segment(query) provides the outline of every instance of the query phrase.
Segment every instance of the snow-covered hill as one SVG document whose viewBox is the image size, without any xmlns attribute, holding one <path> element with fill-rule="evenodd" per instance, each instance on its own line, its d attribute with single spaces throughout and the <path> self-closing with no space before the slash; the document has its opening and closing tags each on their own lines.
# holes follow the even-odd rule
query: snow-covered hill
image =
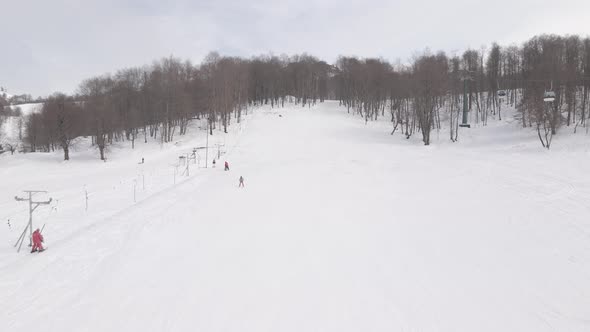
<svg viewBox="0 0 590 332">
<path fill-rule="evenodd" d="M 43 106 L 43 103 L 28 103 L 26 104 L 14 105 L 10 106 L 12 110 L 20 110 L 21 114 L 26 117 L 29 116 L 34 113 L 40 113 Z"/>
<path fill-rule="evenodd" d="M 536 137 L 509 121 L 491 123 L 485 128 L 460 129 L 460 143 L 448 143 L 447 132 L 433 133 L 433 146 L 423 147 L 418 137 L 409 140 L 389 135 L 389 122 L 377 122 L 366 124 L 337 107 L 338 102 L 328 102 L 312 108 L 260 109 L 226 135 L 216 132 L 208 144 L 223 143 L 226 153 L 218 163 L 228 160 L 232 169 L 191 167 L 189 176 L 175 175 L 177 158 L 205 144 L 205 133 L 193 130 L 171 145 L 141 144 L 133 151 L 127 145 L 112 147 L 106 164 L 98 161 L 96 153 L 80 141 L 69 162 L 61 162 L 61 153 L 0 156 L 0 219 L 0 331 L 495 331 L 590 331 L 590 175 L 590 156 L 586 134 L 557 136 L 552 151 L 541 149 Z M 35 211 L 35 227 L 45 226 L 47 251 L 40 254 L 16 253 L 12 246 L 27 221 L 27 205 L 12 198 L 27 189 L 49 190 L 35 199 L 54 198 L 52 204 Z M 245 177 L 246 188 L 237 188 L 240 175 Z M 203 166 L 205 150 L 198 150 Z"/>
<path fill-rule="evenodd" d="M 12 95 L 10 94 L 6 91 L 0 91 L 0 97 L 6 100 L 10 100 L 8 99 L 12 98 Z"/>
<path fill-rule="evenodd" d="M 41 103 L 31 103 L 29 104 L 13 105 L 8 107 L 17 115 L 3 117 L 0 122 L 0 145 L 22 146 L 24 138 L 26 135 L 26 123 L 30 115 L 41 111 L 43 104 Z"/>
</svg>

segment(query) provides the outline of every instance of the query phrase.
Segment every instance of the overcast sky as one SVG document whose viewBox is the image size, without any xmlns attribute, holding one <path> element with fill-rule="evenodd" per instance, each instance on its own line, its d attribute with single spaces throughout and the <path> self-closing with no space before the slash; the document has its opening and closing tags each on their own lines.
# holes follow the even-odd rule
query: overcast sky
<svg viewBox="0 0 590 332">
<path fill-rule="evenodd" d="M 386 0 L 328 0 L 324 1 L 304 0 L 245 0 L 241 1 L 153 0 L 0 0 L 0 84 L 13 93 L 29 93 L 35 96 L 49 94 L 57 91 L 72 93 L 83 79 L 127 67 L 148 64 L 155 59 L 171 55 L 199 63 L 209 51 L 217 51 L 223 55 L 292 54 L 306 52 L 333 63 L 339 54 L 405 60 L 429 47 L 432 51 L 461 52 L 467 48 L 480 48 L 495 41 L 503 45 L 522 42 L 535 35 L 545 33 L 590 35 L 590 0 L 501 0 L 479 1 L 457 0 L 404 1 Z"/>
</svg>

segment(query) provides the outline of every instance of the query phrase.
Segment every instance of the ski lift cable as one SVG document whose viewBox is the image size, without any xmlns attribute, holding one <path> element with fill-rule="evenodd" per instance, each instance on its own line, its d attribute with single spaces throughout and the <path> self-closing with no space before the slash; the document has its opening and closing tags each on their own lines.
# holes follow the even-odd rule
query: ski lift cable
<svg viewBox="0 0 590 332">
<path fill-rule="evenodd" d="M 555 79 L 515 79 L 505 78 L 501 78 L 497 80 L 500 81 L 521 82 L 540 82 L 542 83 L 551 82 Z M 590 81 L 590 77 L 588 78 L 584 78 L 565 80 L 559 80 L 560 83 L 581 82 Z"/>
</svg>

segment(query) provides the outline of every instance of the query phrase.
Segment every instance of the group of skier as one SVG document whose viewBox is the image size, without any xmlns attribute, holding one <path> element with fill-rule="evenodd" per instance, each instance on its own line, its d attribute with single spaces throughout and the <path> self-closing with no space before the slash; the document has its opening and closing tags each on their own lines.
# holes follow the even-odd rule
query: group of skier
<svg viewBox="0 0 590 332">
<path fill-rule="evenodd" d="M 245 187 L 244 184 L 244 180 L 243 176 L 240 176 L 239 179 L 239 183 L 238 187 Z M 229 164 L 226 160 L 224 163 L 224 171 L 230 171 Z M 213 160 L 213 166 L 215 166 L 215 160 Z"/>
</svg>

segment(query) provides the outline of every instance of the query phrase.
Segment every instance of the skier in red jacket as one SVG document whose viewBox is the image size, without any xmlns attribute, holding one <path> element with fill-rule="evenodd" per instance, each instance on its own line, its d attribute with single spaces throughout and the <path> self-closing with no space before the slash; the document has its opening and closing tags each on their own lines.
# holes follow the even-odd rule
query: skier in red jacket
<svg viewBox="0 0 590 332">
<path fill-rule="evenodd" d="M 39 229 L 37 229 L 33 232 L 32 237 L 33 245 L 31 253 L 32 253 L 36 251 L 40 251 L 40 252 L 44 250 L 42 243 L 44 240 L 44 239 Z"/>
</svg>

